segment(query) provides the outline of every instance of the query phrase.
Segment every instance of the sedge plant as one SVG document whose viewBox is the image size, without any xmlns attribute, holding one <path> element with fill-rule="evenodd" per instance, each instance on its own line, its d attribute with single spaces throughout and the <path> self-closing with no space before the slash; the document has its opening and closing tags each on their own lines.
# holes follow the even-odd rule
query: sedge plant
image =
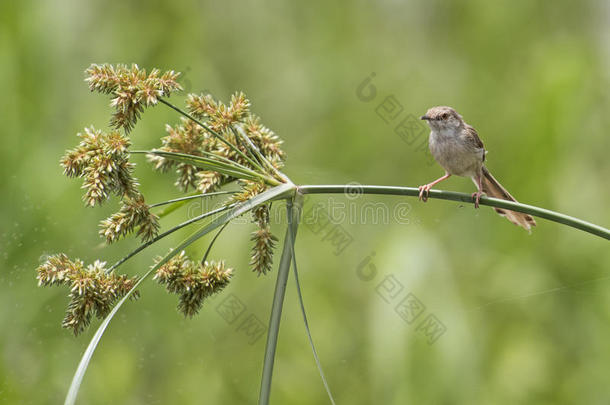
<svg viewBox="0 0 610 405">
<path fill-rule="evenodd" d="M 74 404 L 86 370 L 97 345 L 113 317 L 126 301 L 138 299 L 140 284 L 150 278 L 178 297 L 177 309 L 187 317 L 195 316 L 209 297 L 222 291 L 236 273 L 227 261 L 209 257 L 212 245 L 231 221 L 242 215 L 250 215 L 257 228 L 251 235 L 252 246 L 250 263 L 252 271 L 261 276 L 272 272 L 278 237 L 271 232 L 269 211 L 271 203 L 285 203 L 288 226 L 284 237 L 270 319 L 263 365 L 259 404 L 268 404 L 279 328 L 286 287 L 291 266 L 294 271 L 299 300 L 310 344 L 330 401 L 334 403 L 313 344 L 300 291 L 294 246 L 305 194 L 343 193 L 354 185 L 296 185 L 281 171 L 286 161 L 281 139 L 252 112 L 250 102 L 243 92 L 236 92 L 226 104 L 209 94 L 188 94 L 183 109 L 168 101 L 171 95 L 182 90 L 178 72 L 154 69 L 148 72 L 136 65 L 93 65 L 86 70 L 86 80 L 91 91 L 108 95 L 113 111 L 108 129 L 86 128 L 80 133 L 78 145 L 65 153 L 60 162 L 65 175 L 82 180 L 83 200 L 86 206 L 96 207 L 115 197 L 121 202 L 119 211 L 99 223 L 99 234 L 106 244 L 113 244 L 131 235 L 141 238 L 141 245 L 111 266 L 99 259 L 89 264 L 61 253 L 50 256 L 36 269 L 39 286 L 65 286 L 69 300 L 62 326 L 78 336 L 89 326 L 94 317 L 102 320 L 76 370 L 64 404 Z M 177 124 L 167 125 L 159 147 L 151 150 L 134 150 L 129 135 L 143 112 L 160 104 L 173 110 L 180 116 Z M 133 173 L 135 164 L 131 160 L 134 155 L 145 155 L 153 170 L 174 175 L 176 187 L 186 196 L 154 204 L 148 204 Z M 130 276 L 117 272 L 130 258 L 169 235 L 192 224 L 200 227 L 169 252 L 151 259 L 151 267 L 138 275 Z M 560 213 L 515 202 L 482 197 L 479 204 L 523 212 L 570 226 L 610 240 L 610 230 Z M 225 196 L 223 205 L 162 232 L 158 219 L 184 206 L 190 199 Z M 418 197 L 419 188 L 358 185 L 359 193 Z M 199 258 L 186 254 L 189 246 L 211 232 L 216 232 L 207 250 Z M 471 203 L 471 195 L 431 189 L 429 197 Z"/>
</svg>

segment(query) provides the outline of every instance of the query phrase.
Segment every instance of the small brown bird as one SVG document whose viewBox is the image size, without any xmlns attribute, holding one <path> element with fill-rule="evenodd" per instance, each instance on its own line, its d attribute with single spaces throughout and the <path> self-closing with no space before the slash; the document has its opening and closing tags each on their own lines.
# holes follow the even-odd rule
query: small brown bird
<svg viewBox="0 0 610 405">
<path fill-rule="evenodd" d="M 433 157 L 445 170 L 445 175 L 430 183 L 419 187 L 419 198 L 425 202 L 432 187 L 438 183 L 454 175 L 470 177 L 477 187 L 477 192 L 471 194 L 474 200 L 475 208 L 479 207 L 480 195 L 485 194 L 490 197 L 512 201 L 516 201 L 506 189 L 492 176 L 483 163 L 487 152 L 475 129 L 463 121 L 461 116 L 453 108 L 445 106 L 437 106 L 429 109 L 421 119 L 427 121 L 431 129 L 429 140 L 429 148 Z M 520 226 L 531 232 L 531 227 L 536 225 L 534 218 L 528 214 L 497 208 L 493 208 L 496 212 L 516 225 Z"/>
</svg>

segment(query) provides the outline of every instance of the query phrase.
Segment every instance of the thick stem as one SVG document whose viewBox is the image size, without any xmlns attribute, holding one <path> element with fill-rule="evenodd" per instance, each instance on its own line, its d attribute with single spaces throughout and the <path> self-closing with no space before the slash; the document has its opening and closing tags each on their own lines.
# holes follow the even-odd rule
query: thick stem
<svg viewBox="0 0 610 405">
<path fill-rule="evenodd" d="M 481 197 L 479 203 L 485 205 L 497 207 L 525 213 L 569 226 L 601 237 L 610 240 L 610 230 L 601 226 L 590 223 L 564 214 L 538 207 L 511 201 L 487 197 Z M 305 194 L 329 194 L 356 193 L 365 194 L 388 195 L 411 196 L 417 197 L 420 189 L 409 187 L 381 186 L 347 184 L 349 185 L 306 185 L 298 187 L 299 192 Z M 441 190 L 430 190 L 428 197 L 466 203 L 473 203 L 472 196 L 468 194 Z"/>
<path fill-rule="evenodd" d="M 292 257 L 293 235 L 296 237 L 300 216 L 302 210 L 303 198 L 302 194 L 296 193 L 292 200 L 287 200 L 287 215 L 289 219 L 289 226 L 286 232 L 282 254 L 280 261 L 268 330 L 261 384 L 259 399 L 259 405 L 268 405 L 269 401 L 274 362 L 285 293 Z"/>
</svg>

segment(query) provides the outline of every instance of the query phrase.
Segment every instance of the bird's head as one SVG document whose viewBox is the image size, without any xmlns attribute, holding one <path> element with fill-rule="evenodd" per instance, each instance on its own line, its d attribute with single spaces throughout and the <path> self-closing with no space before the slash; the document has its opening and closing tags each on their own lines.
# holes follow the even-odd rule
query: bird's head
<svg viewBox="0 0 610 405">
<path fill-rule="evenodd" d="M 421 117 L 422 120 L 426 120 L 431 129 L 440 131 L 443 130 L 457 129 L 461 128 L 464 124 L 462 117 L 453 108 L 446 106 L 437 106 L 429 109 L 424 116 Z"/>
</svg>

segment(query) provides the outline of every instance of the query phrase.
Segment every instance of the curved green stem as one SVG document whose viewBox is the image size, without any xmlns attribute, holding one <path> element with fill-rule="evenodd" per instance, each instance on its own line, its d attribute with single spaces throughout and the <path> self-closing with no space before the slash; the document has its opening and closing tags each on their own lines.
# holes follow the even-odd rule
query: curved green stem
<svg viewBox="0 0 610 405">
<path fill-rule="evenodd" d="M 610 230 L 601 226 L 557 212 L 538 207 L 520 203 L 482 196 L 480 200 L 480 204 L 522 212 L 569 226 L 601 237 L 610 240 Z M 419 188 L 407 187 L 364 185 L 350 185 L 309 185 L 299 186 L 298 189 L 302 194 L 335 194 L 348 193 L 352 196 L 354 193 L 384 195 L 419 196 Z M 441 190 L 430 190 L 429 198 L 441 199 L 466 203 L 473 203 L 472 196 L 468 194 Z"/>
</svg>

